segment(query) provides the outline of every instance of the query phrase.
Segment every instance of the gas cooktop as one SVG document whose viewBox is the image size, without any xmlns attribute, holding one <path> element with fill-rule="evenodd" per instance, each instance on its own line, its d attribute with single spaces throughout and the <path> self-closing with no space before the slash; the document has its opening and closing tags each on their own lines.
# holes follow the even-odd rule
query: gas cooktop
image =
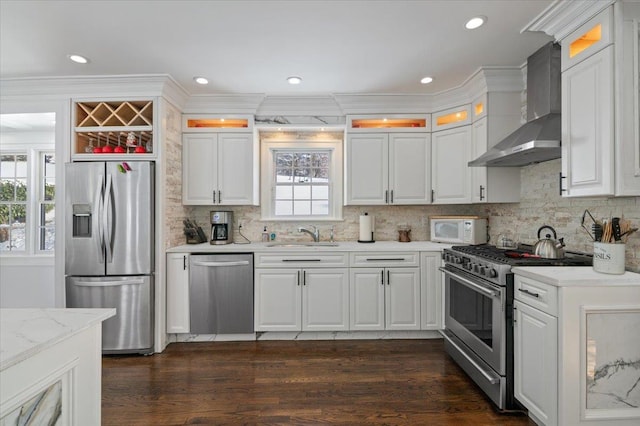
<svg viewBox="0 0 640 426">
<path fill-rule="evenodd" d="M 584 253 L 569 251 L 565 251 L 565 257 L 560 259 L 553 259 L 541 258 L 533 255 L 533 247 L 530 245 L 520 244 L 517 249 L 502 249 L 492 245 L 484 244 L 479 245 L 453 246 L 451 250 L 467 255 L 473 256 L 487 261 L 514 266 L 592 266 L 592 256 Z"/>
</svg>

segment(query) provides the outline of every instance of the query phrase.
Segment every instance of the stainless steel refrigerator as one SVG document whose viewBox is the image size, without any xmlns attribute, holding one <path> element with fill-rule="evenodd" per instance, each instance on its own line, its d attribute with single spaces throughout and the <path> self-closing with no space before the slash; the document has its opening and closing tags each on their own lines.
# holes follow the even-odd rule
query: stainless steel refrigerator
<svg viewBox="0 0 640 426">
<path fill-rule="evenodd" d="M 67 308 L 117 308 L 116 316 L 103 322 L 102 345 L 103 353 L 153 353 L 154 287 L 154 163 L 141 161 L 110 162 L 78 162 L 65 164 L 66 199 L 65 203 L 66 247 L 65 252 L 66 304 Z"/>
</svg>

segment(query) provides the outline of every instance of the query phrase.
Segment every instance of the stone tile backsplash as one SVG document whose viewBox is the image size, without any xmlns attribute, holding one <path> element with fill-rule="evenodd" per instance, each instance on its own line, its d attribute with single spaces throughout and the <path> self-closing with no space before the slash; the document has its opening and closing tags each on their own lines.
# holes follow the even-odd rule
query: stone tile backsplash
<svg viewBox="0 0 640 426">
<path fill-rule="evenodd" d="M 552 226 L 556 230 L 558 238 L 563 237 L 568 250 L 593 252 L 593 242 L 579 224 L 585 208 L 597 218 L 619 216 L 631 220 L 634 226 L 640 226 L 640 197 L 614 197 L 561 198 L 558 193 L 558 174 L 561 168 L 560 159 L 521 168 L 521 202 L 504 204 L 393 206 L 348 206 L 343 209 L 343 221 L 317 223 L 323 241 L 329 240 L 331 226 L 335 226 L 335 241 L 356 241 L 359 235 L 359 215 L 366 211 L 375 217 L 375 240 L 398 240 L 397 226 L 406 224 L 410 226 L 412 241 L 429 240 L 428 219 L 429 215 L 479 215 L 489 217 L 490 242 L 495 243 L 499 234 L 506 234 L 518 242 L 532 244 L 537 241 L 537 230 L 544 225 Z M 221 207 L 217 209 L 234 211 L 234 240 L 240 240 L 237 230 L 239 221 L 243 226 L 243 234 L 252 241 L 260 241 L 263 227 L 267 225 L 268 233 L 275 233 L 278 241 L 308 240 L 309 235 L 298 233 L 296 227 L 315 222 L 276 222 L 260 220 L 260 207 L 242 206 L 238 207 Z M 628 240 L 626 250 L 626 268 L 640 273 L 640 233 L 635 233 Z M 210 206 L 199 206 L 185 209 L 189 216 L 197 220 L 200 225 L 208 228 L 209 212 L 217 208 Z"/>
</svg>

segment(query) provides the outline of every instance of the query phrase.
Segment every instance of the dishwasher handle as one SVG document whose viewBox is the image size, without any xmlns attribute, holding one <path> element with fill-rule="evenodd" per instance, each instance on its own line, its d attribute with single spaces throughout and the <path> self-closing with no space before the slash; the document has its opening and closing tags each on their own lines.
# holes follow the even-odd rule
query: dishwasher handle
<svg viewBox="0 0 640 426">
<path fill-rule="evenodd" d="M 244 260 L 246 261 L 194 261 L 193 264 L 194 266 L 217 267 L 240 266 L 248 266 L 251 262 Z"/>
</svg>

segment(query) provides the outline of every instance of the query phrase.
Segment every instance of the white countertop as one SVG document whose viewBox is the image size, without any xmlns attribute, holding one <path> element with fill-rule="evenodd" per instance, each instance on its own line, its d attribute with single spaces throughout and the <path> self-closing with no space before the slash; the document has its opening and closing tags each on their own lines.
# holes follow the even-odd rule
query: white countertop
<svg viewBox="0 0 640 426">
<path fill-rule="evenodd" d="M 63 340 L 111 317 L 116 314 L 116 308 L 102 309 L 0 309 L 0 372 L 58 343 Z"/>
<path fill-rule="evenodd" d="M 393 241 L 377 241 L 374 243 L 364 243 L 341 241 L 334 242 L 338 246 L 328 246 L 324 245 L 312 246 L 300 246 L 292 247 L 283 246 L 269 247 L 269 244 L 280 243 L 289 243 L 293 244 L 310 242 L 309 241 L 300 241 L 284 242 L 278 241 L 267 243 L 258 242 L 247 244 L 240 244 L 236 243 L 219 245 L 212 245 L 208 243 L 196 244 L 188 244 L 170 248 L 166 253 L 197 253 L 220 252 L 265 252 L 298 251 L 312 252 L 316 251 L 347 252 L 365 251 L 369 252 L 374 251 L 441 251 L 452 246 L 451 244 L 436 243 L 428 241 L 415 241 L 404 243 Z"/>
<path fill-rule="evenodd" d="M 558 267 L 546 266 L 544 267 L 515 267 L 511 269 L 513 273 L 555 286 L 559 287 L 580 286 L 584 287 L 603 286 L 640 286 L 640 274 L 627 271 L 623 274 L 618 275 L 595 272 L 592 267 L 588 266 L 582 267 Z"/>
</svg>

